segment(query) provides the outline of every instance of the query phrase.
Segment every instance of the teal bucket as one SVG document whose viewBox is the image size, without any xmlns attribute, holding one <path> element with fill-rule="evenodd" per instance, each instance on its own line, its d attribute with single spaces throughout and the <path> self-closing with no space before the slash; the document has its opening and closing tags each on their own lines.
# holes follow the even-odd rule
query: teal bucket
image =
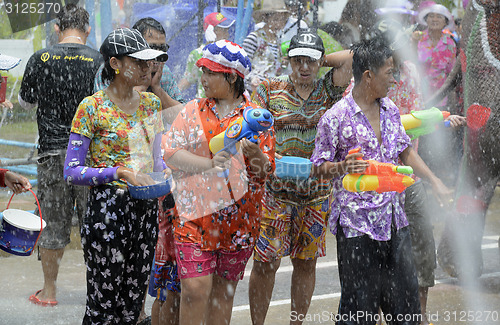
<svg viewBox="0 0 500 325">
<path fill-rule="evenodd" d="M 3 213 L 3 217 L 0 223 L 0 249 L 1 249 L 11 254 L 22 256 L 27 256 L 31 255 L 36 245 L 42 231 L 46 224 L 42 217 L 39 203 L 37 198 L 33 191 L 29 190 L 35 197 L 39 209 L 40 217 L 26 211 L 17 209 L 9 209 L 14 193 L 10 199 L 6 209 Z"/>
</svg>

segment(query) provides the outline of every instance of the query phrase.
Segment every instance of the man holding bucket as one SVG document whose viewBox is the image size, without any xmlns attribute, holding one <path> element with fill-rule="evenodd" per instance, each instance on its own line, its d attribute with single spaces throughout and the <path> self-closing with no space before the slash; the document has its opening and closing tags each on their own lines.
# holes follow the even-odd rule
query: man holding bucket
<svg viewBox="0 0 500 325">
<path fill-rule="evenodd" d="M 48 226 L 43 230 L 39 242 L 40 254 L 44 276 L 44 287 L 29 298 L 32 303 L 44 306 L 57 306 L 56 293 L 56 281 L 65 246 L 69 244 L 73 215 L 75 211 L 80 219 L 83 215 L 86 197 L 85 188 L 66 184 L 63 177 L 65 155 L 68 142 L 72 119 L 81 100 L 93 92 L 93 82 L 95 74 L 103 60 L 100 53 L 86 46 L 85 44 L 90 31 L 88 12 L 82 8 L 68 3 L 59 13 L 54 27 L 59 38 L 59 44 L 36 52 L 30 57 L 24 74 L 19 96 L 19 103 L 26 109 L 37 107 L 37 121 L 39 134 L 38 165 L 38 196 L 44 219 Z"/>
</svg>

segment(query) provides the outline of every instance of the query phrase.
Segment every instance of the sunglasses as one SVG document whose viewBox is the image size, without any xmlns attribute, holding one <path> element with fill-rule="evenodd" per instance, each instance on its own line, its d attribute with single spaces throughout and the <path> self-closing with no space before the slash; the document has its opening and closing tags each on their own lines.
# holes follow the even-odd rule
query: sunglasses
<svg viewBox="0 0 500 325">
<path fill-rule="evenodd" d="M 164 51 L 162 52 L 167 52 L 167 51 L 169 48 L 170 47 L 166 44 L 150 44 L 150 48 L 155 50 Z"/>
</svg>

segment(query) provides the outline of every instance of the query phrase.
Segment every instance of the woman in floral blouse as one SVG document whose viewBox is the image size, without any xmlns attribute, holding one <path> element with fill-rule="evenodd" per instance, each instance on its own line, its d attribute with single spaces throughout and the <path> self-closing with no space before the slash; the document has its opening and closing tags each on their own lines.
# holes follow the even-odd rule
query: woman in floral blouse
<svg viewBox="0 0 500 325">
<path fill-rule="evenodd" d="M 195 99 L 187 104 L 177 117 L 168 133 L 163 138 L 164 160 L 173 170 L 173 176 L 176 181 L 175 205 L 177 214 L 173 221 L 176 260 L 181 283 L 180 324 L 229 324 L 236 286 L 243 277 L 245 267 L 253 251 L 259 231 L 263 186 L 268 175 L 274 172 L 274 154 L 275 138 L 273 129 L 259 133 L 257 145 L 246 139 L 240 140 L 242 151 L 230 156 L 224 149 L 212 154 L 211 140 L 217 135 L 225 131 L 229 133 L 238 129 L 229 125 L 242 117 L 245 111 L 259 109 L 257 105 L 250 102 L 248 97 L 244 95 L 244 78 L 251 70 L 250 60 L 243 49 L 236 44 L 223 39 L 206 46 L 203 50 L 203 57 L 197 61 L 197 66 L 203 69 L 201 80 L 207 98 Z M 264 112 L 262 116 L 270 119 L 270 113 Z"/>
<path fill-rule="evenodd" d="M 139 31 L 124 28 L 113 31 L 103 42 L 100 51 L 106 61 L 102 79 L 110 82 L 108 87 L 86 98 L 80 103 L 73 120 L 65 164 L 64 177 L 68 183 L 90 187 L 87 210 L 81 229 L 82 242 L 87 270 L 87 301 L 83 324 L 136 324 L 141 310 L 153 258 L 158 226 L 158 199 L 142 200 L 132 198 L 127 188 L 127 183 L 137 186 L 150 185 L 156 183 L 146 173 L 163 170 L 160 147 L 163 124 L 158 116 L 161 109 L 160 99 L 152 93 L 135 91 L 134 87 L 144 84 L 151 73 L 152 60 L 165 61 L 169 56 L 163 51 L 151 49 Z M 90 156 L 90 162 L 85 164 L 87 152 Z"/>
<path fill-rule="evenodd" d="M 425 96 L 429 96 L 441 87 L 455 64 L 457 48 L 455 42 L 450 34 L 444 32 L 444 30 L 453 28 L 454 24 L 453 17 L 446 7 L 436 4 L 422 10 L 419 14 L 419 19 L 420 23 L 428 27 L 423 33 L 418 43 L 418 60 L 421 64 L 423 68 L 422 74 L 424 83 L 423 91 Z M 438 106 L 445 107 L 447 103 L 446 97 Z"/>
</svg>

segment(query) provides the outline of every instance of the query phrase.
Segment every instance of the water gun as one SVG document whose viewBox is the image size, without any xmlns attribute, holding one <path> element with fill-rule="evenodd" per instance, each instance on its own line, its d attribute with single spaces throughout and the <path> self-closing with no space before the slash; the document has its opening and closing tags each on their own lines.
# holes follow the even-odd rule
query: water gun
<svg viewBox="0 0 500 325">
<path fill-rule="evenodd" d="M 361 174 L 357 173 L 353 174 L 347 174 L 343 179 L 343 187 L 350 192 L 375 191 L 379 193 L 392 191 L 396 191 L 400 193 L 415 182 L 414 179 L 402 174 L 413 174 L 413 169 L 409 166 L 399 166 L 389 163 L 383 163 L 373 160 L 367 160 L 369 167 Z M 349 150 L 349 154 L 360 152 L 360 148 Z M 357 160 L 363 160 L 360 156 Z"/>
<path fill-rule="evenodd" d="M 211 139 L 209 146 L 210 150 L 214 155 L 222 151 L 226 151 L 232 155 L 236 154 L 239 150 L 239 146 L 238 142 L 244 138 L 246 138 L 252 142 L 257 143 L 259 134 L 259 132 L 268 130 L 275 123 L 272 114 L 266 109 L 247 106 L 244 111 L 243 116 L 230 123 L 225 132 L 222 132 Z"/>
<path fill-rule="evenodd" d="M 422 135 L 428 134 L 433 132 L 440 123 L 444 121 L 451 114 L 447 111 L 440 111 L 438 108 L 434 107 L 429 109 L 420 111 L 413 111 L 409 114 L 401 115 L 401 120 L 407 134 L 412 140 Z M 449 127 L 449 120 L 443 123 L 447 127 Z"/>
</svg>

